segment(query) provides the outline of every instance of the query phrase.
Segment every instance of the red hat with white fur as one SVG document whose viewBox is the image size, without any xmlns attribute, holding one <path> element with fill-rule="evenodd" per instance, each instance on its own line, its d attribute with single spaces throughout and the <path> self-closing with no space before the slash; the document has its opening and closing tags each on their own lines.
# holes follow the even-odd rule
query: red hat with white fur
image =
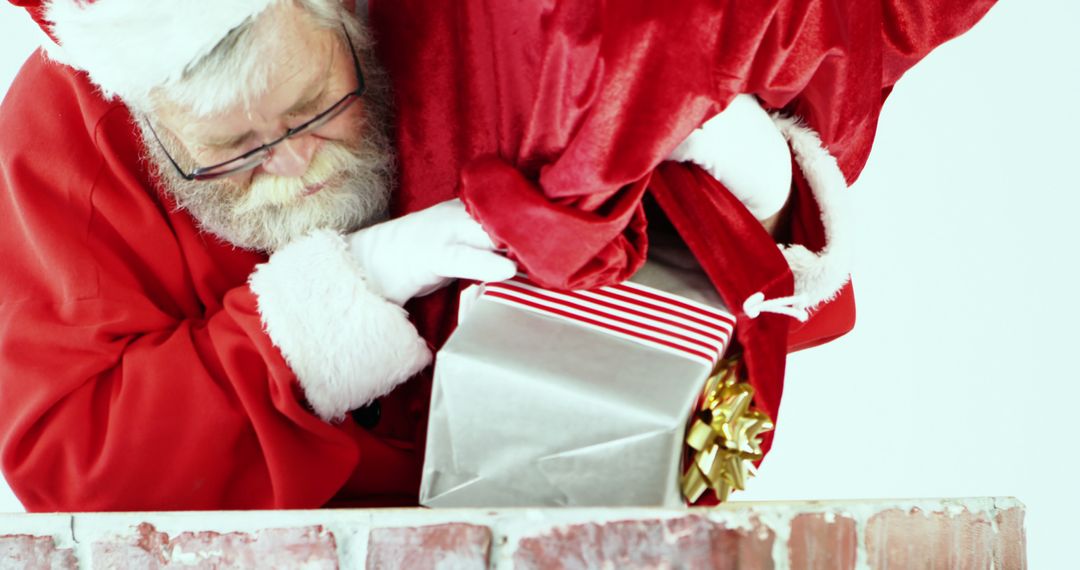
<svg viewBox="0 0 1080 570">
<path fill-rule="evenodd" d="M 14 5 L 24 7 L 56 44 L 45 46 L 51 58 L 86 72 L 93 83 L 100 88 L 106 97 L 119 96 L 127 100 L 142 100 L 155 88 L 179 80 L 187 68 L 208 53 L 233 29 L 280 0 L 232 0 L 220 2 L 196 2 L 178 0 L 10 0 Z"/>
</svg>

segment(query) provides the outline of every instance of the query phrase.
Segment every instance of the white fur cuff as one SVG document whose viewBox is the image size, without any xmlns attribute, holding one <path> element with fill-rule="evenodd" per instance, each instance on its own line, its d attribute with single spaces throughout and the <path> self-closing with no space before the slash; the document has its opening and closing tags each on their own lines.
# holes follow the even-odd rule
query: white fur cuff
<svg viewBox="0 0 1080 570">
<path fill-rule="evenodd" d="M 342 236 L 322 229 L 292 243 L 273 254 L 267 263 L 259 265 L 248 281 L 258 300 L 259 309 L 265 329 L 295 373 L 311 406 L 320 417 L 328 421 L 339 419 L 348 411 L 362 406 L 383 395 L 431 363 L 431 352 L 410 321 L 405 310 L 370 291 Z"/>
</svg>

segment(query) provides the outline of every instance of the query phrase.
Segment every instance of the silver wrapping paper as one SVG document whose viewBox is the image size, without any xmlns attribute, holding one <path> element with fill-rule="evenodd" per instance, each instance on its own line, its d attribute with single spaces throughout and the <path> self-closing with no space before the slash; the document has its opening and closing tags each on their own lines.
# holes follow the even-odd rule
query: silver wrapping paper
<svg viewBox="0 0 1080 570">
<path fill-rule="evenodd" d="M 711 369 L 709 364 L 589 328 L 570 320 L 517 307 L 483 296 L 471 300 L 460 326 L 437 355 L 420 501 L 430 507 L 608 506 L 683 506 L 678 483 L 687 421 Z M 652 284 L 665 284 L 686 292 L 695 285 L 651 263 L 652 268 L 639 274 Z M 706 281 L 707 290 L 696 296 L 714 305 L 718 299 Z"/>
</svg>

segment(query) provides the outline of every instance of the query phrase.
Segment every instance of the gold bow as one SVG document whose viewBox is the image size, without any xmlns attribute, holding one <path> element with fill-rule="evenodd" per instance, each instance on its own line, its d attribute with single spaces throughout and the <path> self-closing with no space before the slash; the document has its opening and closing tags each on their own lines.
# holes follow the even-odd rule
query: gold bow
<svg viewBox="0 0 1080 570">
<path fill-rule="evenodd" d="M 748 478 L 757 474 L 753 463 L 763 457 L 760 435 L 775 428 L 771 419 L 762 411 L 750 411 L 754 390 L 747 382 L 739 382 L 736 374 L 737 362 L 733 359 L 722 360 L 706 383 L 702 405 L 693 424 L 687 432 L 686 443 L 695 451 L 692 462 L 681 479 L 681 486 L 684 497 L 692 504 L 708 489 L 712 489 L 721 503 L 726 501 L 732 490 L 744 490 Z"/>
</svg>

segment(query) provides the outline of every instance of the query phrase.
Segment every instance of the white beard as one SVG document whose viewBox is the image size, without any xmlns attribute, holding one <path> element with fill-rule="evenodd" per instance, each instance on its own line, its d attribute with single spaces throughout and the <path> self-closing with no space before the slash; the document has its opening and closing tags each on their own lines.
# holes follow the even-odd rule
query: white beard
<svg viewBox="0 0 1080 570">
<path fill-rule="evenodd" d="M 238 188 L 234 183 L 223 181 L 188 181 L 178 175 L 143 121 L 139 121 L 145 145 L 165 191 L 175 199 L 179 207 L 188 211 L 203 229 L 240 248 L 271 252 L 315 229 L 330 229 L 346 233 L 377 222 L 387 217 L 394 158 L 387 137 L 366 122 L 361 126 L 362 138 L 356 149 L 351 149 L 340 143 L 326 141 L 313 158 L 306 174 L 296 178 L 286 178 L 265 174 L 256 175 L 248 188 Z M 311 196 L 302 196 L 304 187 L 320 182 L 328 182 L 322 190 Z"/>
</svg>

